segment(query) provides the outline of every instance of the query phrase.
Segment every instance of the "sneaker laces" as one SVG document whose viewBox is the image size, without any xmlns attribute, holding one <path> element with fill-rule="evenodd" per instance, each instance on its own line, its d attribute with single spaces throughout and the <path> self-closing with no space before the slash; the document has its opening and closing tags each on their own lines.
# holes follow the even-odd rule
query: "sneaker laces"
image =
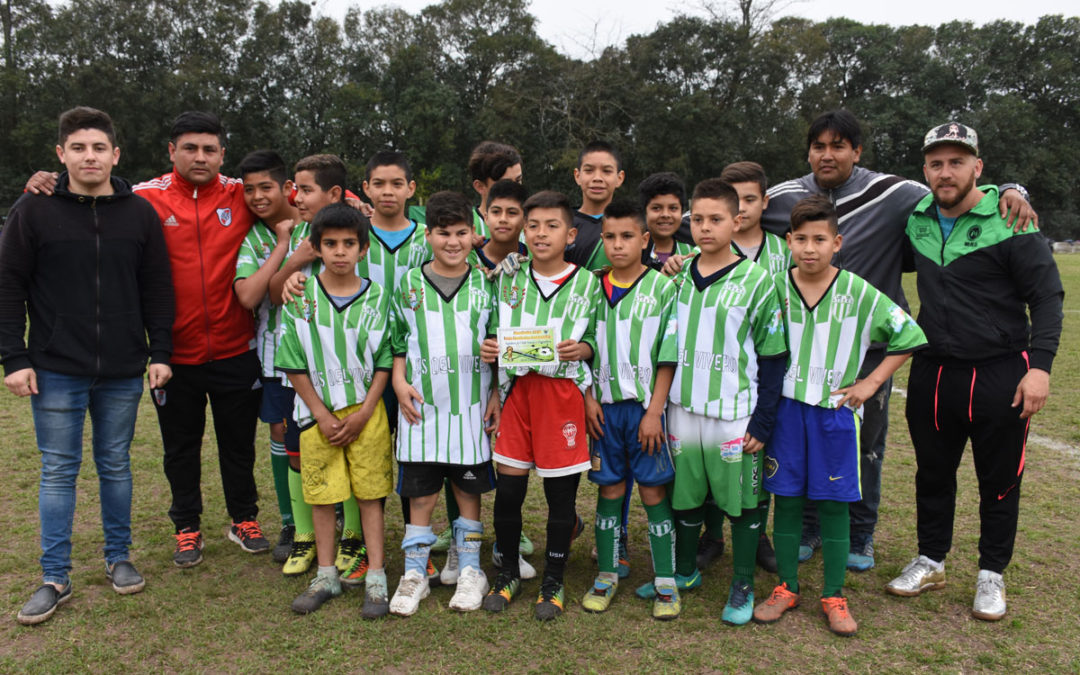
<svg viewBox="0 0 1080 675">
<path fill-rule="evenodd" d="M 257 521 L 252 520 L 235 523 L 232 525 L 237 531 L 241 539 L 246 540 L 263 538 L 263 534 Z"/>
<path fill-rule="evenodd" d="M 562 583 L 550 577 L 546 577 L 543 581 L 540 591 L 540 600 L 549 602 L 556 598 L 563 585 Z"/>
<path fill-rule="evenodd" d="M 822 602 L 826 612 L 831 615 L 836 614 L 838 619 L 848 619 L 849 613 L 846 598 L 837 596 L 834 597 L 822 598 Z"/>
<path fill-rule="evenodd" d="M 345 537 L 340 540 L 339 544 L 340 554 L 344 556 L 353 557 L 358 556 L 363 548 L 363 543 L 359 538 L 353 537 Z"/>
<path fill-rule="evenodd" d="M 420 592 L 422 582 L 427 580 L 422 577 L 407 574 L 403 576 L 396 593 L 411 597 L 415 596 Z"/>
<path fill-rule="evenodd" d="M 472 573 L 468 571 L 474 568 L 468 567 L 461 573 L 457 586 L 459 591 L 471 592 L 481 587 L 483 576 L 482 572 Z"/>
<path fill-rule="evenodd" d="M 315 540 L 308 540 L 294 539 L 290 551 L 290 557 L 301 557 L 307 554 L 315 545 Z"/>
<path fill-rule="evenodd" d="M 773 605 L 787 601 L 791 596 L 795 595 L 789 588 L 786 582 L 774 588 L 766 602 L 767 605 Z"/>
<path fill-rule="evenodd" d="M 499 571 L 496 576 L 493 584 L 490 589 L 490 594 L 497 594 L 511 586 L 516 578 L 511 573 L 504 571 Z"/>
<path fill-rule="evenodd" d="M 201 531 L 183 531 L 176 534 L 177 544 L 176 548 L 178 552 L 188 551 L 197 549 L 201 538 Z"/>
<path fill-rule="evenodd" d="M 996 598 L 1004 589 L 1004 584 L 1002 579 L 997 577 L 981 576 L 977 581 L 977 596 L 993 596 Z"/>
</svg>

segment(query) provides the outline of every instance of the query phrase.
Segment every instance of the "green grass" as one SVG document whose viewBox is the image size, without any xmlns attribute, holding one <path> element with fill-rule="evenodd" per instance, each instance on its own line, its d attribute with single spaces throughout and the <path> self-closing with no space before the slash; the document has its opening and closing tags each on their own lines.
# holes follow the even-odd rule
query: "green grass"
<svg viewBox="0 0 1080 675">
<path fill-rule="evenodd" d="M 631 535 L 632 572 L 607 614 L 589 615 L 578 604 L 595 572 L 589 531 L 574 546 L 567 573 L 569 606 L 565 617 L 550 625 L 538 625 L 531 616 L 537 581 L 526 582 L 524 597 L 502 615 L 458 614 L 446 608 L 453 589 L 435 589 L 415 617 L 369 623 L 359 619 L 360 595 L 349 593 L 310 617 L 293 616 L 288 607 L 307 579 L 284 579 L 267 556 L 247 556 L 223 537 L 227 523 L 212 437 L 206 437 L 203 472 L 205 563 L 191 570 L 179 570 L 170 563 L 173 543 L 168 515 L 169 489 L 162 472 L 160 444 L 153 407 L 144 399 L 132 452 L 135 479 L 133 556 L 148 582 L 144 593 L 124 598 L 113 593 L 102 572 L 96 474 L 88 457 L 80 480 L 74 538 L 74 598 L 47 623 L 30 628 L 17 625 L 13 617 L 39 581 L 36 500 L 38 465 L 28 401 L 0 396 L 0 421 L 6 437 L 0 452 L 10 482 L 0 494 L 7 543 L 0 554 L 0 582 L 5 620 L 0 621 L 0 672 L 141 671 L 197 672 L 380 671 L 584 671 L 873 672 L 1080 671 L 1080 599 L 1073 561 L 1080 535 L 1074 507 L 1080 500 L 1080 411 L 1075 403 L 1080 384 L 1080 255 L 1058 257 L 1067 290 L 1065 335 L 1052 377 L 1052 398 L 1033 424 L 1032 433 L 1056 441 L 1048 447 L 1030 444 L 1016 553 L 1006 576 L 1010 614 L 996 625 L 973 620 L 969 613 L 976 572 L 978 525 L 975 480 L 969 455 L 961 465 L 958 515 L 947 588 L 920 598 L 902 599 L 886 595 L 881 589 L 915 553 L 914 459 L 902 414 L 903 398 L 894 396 L 877 543 L 877 569 L 848 576 L 848 595 L 861 631 L 847 640 L 828 634 L 815 599 L 823 578 L 819 555 L 802 567 L 804 606 L 773 626 L 724 627 L 719 620 L 730 577 L 730 553 L 706 572 L 704 587 L 684 597 L 683 617 L 666 625 L 650 619 L 649 604 L 633 597 L 632 589 L 650 577 L 643 511 L 635 505 Z M 260 429 L 258 473 L 265 530 L 275 534 L 278 523 L 269 468 L 265 429 Z M 542 550 L 544 505 L 539 483 L 533 480 L 526 508 L 526 530 Z M 399 508 L 388 508 L 391 586 L 401 571 Z M 595 488 L 583 481 L 577 504 L 588 521 L 595 502 Z M 759 598 L 769 592 L 775 580 L 760 571 L 755 584 Z M 489 496 L 484 503 L 488 543 L 491 539 Z"/>
</svg>

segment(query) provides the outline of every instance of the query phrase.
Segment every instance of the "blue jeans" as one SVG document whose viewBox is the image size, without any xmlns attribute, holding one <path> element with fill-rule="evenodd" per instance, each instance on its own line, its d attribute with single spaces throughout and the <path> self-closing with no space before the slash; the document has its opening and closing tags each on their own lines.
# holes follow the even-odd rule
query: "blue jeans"
<svg viewBox="0 0 1080 675">
<path fill-rule="evenodd" d="M 30 398 L 42 467 L 39 494 L 43 581 L 66 585 L 71 567 L 71 533 L 76 500 L 76 480 L 81 466 L 84 419 L 89 409 L 93 433 L 93 454 L 99 478 L 101 510 L 105 543 L 104 552 L 107 565 L 127 559 L 131 538 L 130 521 L 132 490 L 129 450 L 143 385 L 141 377 L 127 378 L 101 378 L 66 375 L 37 369 L 38 394 Z"/>
</svg>

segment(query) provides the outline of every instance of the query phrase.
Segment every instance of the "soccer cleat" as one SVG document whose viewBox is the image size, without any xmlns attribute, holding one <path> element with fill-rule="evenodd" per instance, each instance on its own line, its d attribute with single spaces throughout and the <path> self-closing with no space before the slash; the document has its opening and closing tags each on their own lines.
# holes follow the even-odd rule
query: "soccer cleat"
<svg viewBox="0 0 1080 675">
<path fill-rule="evenodd" d="M 365 546 L 361 548 L 358 555 L 353 559 L 353 566 L 340 575 L 339 579 L 342 584 L 351 587 L 359 586 L 365 582 L 369 566 L 368 559 Z"/>
<path fill-rule="evenodd" d="M 563 613 L 564 607 L 564 586 L 562 582 L 550 577 L 545 577 L 542 583 L 534 610 L 536 619 L 542 621 L 550 621 L 555 619 Z"/>
<path fill-rule="evenodd" d="M 388 594 L 385 575 L 374 576 L 368 575 L 365 586 L 365 595 L 361 615 L 365 619 L 376 619 L 386 616 L 389 610 Z"/>
<path fill-rule="evenodd" d="M 767 600 L 755 607 L 752 614 L 753 622 L 764 624 L 769 624 L 778 621 L 786 611 L 798 608 L 800 601 L 799 594 L 792 592 L 786 582 L 775 587 Z"/>
<path fill-rule="evenodd" d="M 695 589 L 701 586 L 702 582 L 700 571 L 695 569 L 692 575 L 686 576 L 675 574 L 676 585 L 679 591 L 686 591 Z M 639 586 L 634 593 L 640 598 L 648 600 L 654 598 L 656 594 L 656 590 L 652 581 Z"/>
<path fill-rule="evenodd" d="M 309 585 L 292 603 L 291 607 L 294 612 L 301 614 L 308 614 L 316 611 L 329 599 L 342 594 L 341 586 L 336 576 L 330 576 L 316 575 Z"/>
<path fill-rule="evenodd" d="M 656 586 L 656 591 L 653 604 L 652 614 L 655 619 L 663 621 L 677 619 L 681 611 L 681 602 L 677 586 L 667 585 Z"/>
<path fill-rule="evenodd" d="M 705 569 L 722 556 L 725 549 L 725 541 L 723 537 L 717 538 L 711 537 L 708 532 L 704 532 L 699 539 L 698 550 L 696 559 L 697 569 Z"/>
<path fill-rule="evenodd" d="M 448 550 L 446 562 L 440 574 L 441 585 L 453 585 L 458 582 L 459 574 L 459 556 L 456 543 L 452 543 Z"/>
<path fill-rule="evenodd" d="M 399 584 L 389 605 L 389 612 L 399 616 L 411 616 L 418 610 L 419 602 L 430 595 L 430 588 L 426 577 L 421 573 L 409 569 L 400 579 Z"/>
<path fill-rule="evenodd" d="M 497 575 L 482 603 L 483 609 L 493 612 L 500 612 L 506 609 L 509 604 L 520 591 L 521 579 L 501 570 Z"/>
<path fill-rule="evenodd" d="M 17 622 L 23 625 L 33 625 L 41 623 L 49 619 L 60 605 L 65 603 L 71 599 L 72 586 L 70 580 L 61 591 L 50 584 L 43 584 L 33 593 L 30 599 L 26 602 L 17 615 Z"/>
<path fill-rule="evenodd" d="M 430 587 L 436 587 L 441 585 L 441 575 L 439 570 L 429 556 L 426 570 L 429 584 Z"/>
<path fill-rule="evenodd" d="M 535 578 L 537 575 L 536 569 L 519 553 L 519 574 L 521 579 L 527 580 Z M 498 551 L 497 544 L 494 544 L 492 552 L 492 562 L 496 569 L 502 569 L 502 554 Z"/>
<path fill-rule="evenodd" d="M 945 572 L 943 563 L 939 566 L 927 557 L 921 554 L 904 567 L 900 575 L 888 583 L 885 588 L 886 592 L 895 595 L 909 597 L 920 595 L 924 591 L 939 589 L 945 587 Z"/>
<path fill-rule="evenodd" d="M 245 552 L 255 554 L 268 552 L 270 548 L 269 541 L 265 538 L 257 521 L 253 519 L 239 522 L 233 522 L 227 532 L 227 538 L 240 546 Z"/>
<path fill-rule="evenodd" d="M 597 576 L 591 588 L 585 595 L 582 601 L 582 606 L 585 611 L 595 613 L 605 612 L 608 609 L 617 589 L 618 583 L 618 577 L 614 578 L 602 574 Z"/>
<path fill-rule="evenodd" d="M 629 577 L 631 569 L 629 559 L 628 548 L 625 541 L 620 539 L 618 546 L 618 553 L 617 574 L 620 579 L 623 579 Z"/>
<path fill-rule="evenodd" d="M 346 531 L 345 535 L 340 539 L 337 554 L 335 561 L 335 565 L 340 573 L 344 573 L 351 569 L 354 565 L 355 559 L 364 548 L 362 540 L 356 536 L 352 531 Z"/>
<path fill-rule="evenodd" d="M 272 549 L 271 554 L 273 560 L 278 563 L 283 563 L 288 559 L 295 533 L 295 525 L 286 525 L 281 528 L 278 540 Z"/>
<path fill-rule="evenodd" d="M 487 579 L 483 572 L 473 567 L 469 566 L 460 571 L 457 582 L 457 587 L 454 594 L 449 603 L 449 607 L 457 611 L 474 611 L 481 607 L 489 587 Z"/>
<path fill-rule="evenodd" d="M 763 533 L 759 538 L 756 559 L 757 565 L 767 572 L 774 574 L 778 572 L 774 548 L 768 536 Z"/>
<path fill-rule="evenodd" d="M 853 538 L 847 561 L 847 569 L 858 572 L 868 571 L 875 566 L 874 555 L 874 547 L 872 537 L 865 537 L 858 539 Z"/>
<path fill-rule="evenodd" d="M 145 580 L 139 573 L 131 562 L 127 560 L 121 560 L 110 566 L 106 564 L 106 576 L 110 580 L 115 591 L 122 595 L 132 594 L 137 593 L 143 590 L 145 586 Z"/>
<path fill-rule="evenodd" d="M 849 612 L 846 597 L 829 597 L 821 599 L 822 609 L 828 619 L 830 631 L 841 636 L 848 637 L 855 634 L 858 625 Z"/>
<path fill-rule="evenodd" d="M 988 570 L 983 569 L 979 571 L 972 614 L 976 618 L 988 621 L 997 621 L 1004 617 L 1007 609 L 1005 588 L 1002 575 Z"/>
<path fill-rule="evenodd" d="M 453 541 L 453 530 L 452 526 L 449 526 L 437 535 L 436 542 L 432 544 L 430 550 L 435 553 L 440 553 L 448 551 Z"/>
<path fill-rule="evenodd" d="M 585 528 L 584 522 L 580 516 L 575 514 L 575 522 L 572 530 L 570 542 L 572 544 L 584 532 Z"/>
<path fill-rule="evenodd" d="M 752 584 L 745 582 L 733 581 L 730 588 L 728 600 L 722 612 L 722 622 L 735 626 L 747 624 L 752 617 L 754 608 L 754 596 Z"/>
<path fill-rule="evenodd" d="M 519 554 L 523 556 L 530 556 L 534 551 L 534 545 L 522 530 L 519 542 Z"/>
<path fill-rule="evenodd" d="M 310 533 L 296 533 L 289 556 L 282 568 L 283 576 L 297 576 L 307 573 L 316 555 L 314 532 Z"/>
<path fill-rule="evenodd" d="M 799 547 L 798 556 L 798 562 L 802 563 L 807 561 L 813 557 L 814 552 L 821 548 L 822 543 L 820 535 L 808 535 L 804 533 Z"/>
<path fill-rule="evenodd" d="M 203 561 L 202 551 L 204 544 L 200 530 L 192 528 L 186 528 L 175 534 L 176 542 L 173 559 L 174 563 L 177 567 L 186 568 L 195 566 Z"/>
</svg>

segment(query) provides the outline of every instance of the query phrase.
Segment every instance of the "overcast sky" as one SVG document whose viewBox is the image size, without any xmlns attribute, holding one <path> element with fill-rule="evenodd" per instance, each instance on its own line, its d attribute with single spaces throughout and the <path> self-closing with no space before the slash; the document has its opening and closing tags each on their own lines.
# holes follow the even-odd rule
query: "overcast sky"
<svg viewBox="0 0 1080 675">
<path fill-rule="evenodd" d="M 532 0 L 531 13 L 538 18 L 540 36 L 566 54 L 584 59 L 610 45 L 622 43 L 628 35 L 649 33 L 660 23 L 668 21 L 680 11 L 693 14 L 703 14 L 702 1 L 642 0 Z M 865 23 L 938 25 L 954 20 L 967 20 L 979 24 L 999 19 L 1033 23 L 1040 17 L 1049 14 L 1080 15 L 1077 0 L 986 0 L 943 3 L 939 0 L 908 0 L 872 1 L 865 0 L 793 1 L 778 0 L 783 8 L 777 16 L 793 15 L 818 20 L 841 16 Z M 413 14 L 432 2 L 428 0 L 313 0 L 319 12 L 341 19 L 350 5 L 364 9 L 386 5 L 397 5 Z M 732 7 L 734 3 L 720 0 L 712 4 L 721 7 Z"/>
</svg>

